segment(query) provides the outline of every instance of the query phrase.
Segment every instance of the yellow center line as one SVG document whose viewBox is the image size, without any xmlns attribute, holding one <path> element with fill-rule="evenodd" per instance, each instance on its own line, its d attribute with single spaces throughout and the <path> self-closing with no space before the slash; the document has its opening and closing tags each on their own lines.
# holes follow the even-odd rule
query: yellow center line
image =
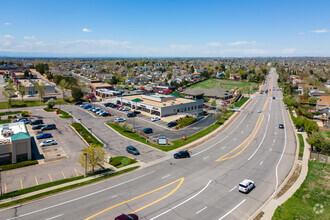
<svg viewBox="0 0 330 220">
<path fill-rule="evenodd" d="M 110 210 L 114 208 L 132 201 L 145 196 L 152 193 L 162 189 L 179 181 L 181 181 L 180 182 L 176 188 L 167 195 L 143 207 L 132 212 L 133 213 L 141 210 L 151 205 L 156 203 L 172 194 L 180 187 L 184 180 L 184 177 L 181 178 L 163 186 L 156 189 L 148 192 L 139 196 L 133 198 L 117 204 L 101 211 L 85 219 L 86 220 L 88 220 L 95 217 L 96 216 Z"/>
<path fill-rule="evenodd" d="M 36 185 L 39 185 L 36 177 L 35 176 Z"/>
<path fill-rule="evenodd" d="M 51 182 L 53 182 L 53 181 L 50 174 L 48 174 Z"/>
<path fill-rule="evenodd" d="M 263 110 L 265 110 L 266 109 L 269 98 L 266 98 L 266 101 L 262 109 Z"/>
<path fill-rule="evenodd" d="M 62 170 L 61 172 L 63 176 L 65 180 L 66 178 L 64 174 Z"/>
<path fill-rule="evenodd" d="M 21 189 L 23 189 L 22 179 L 21 181 L 20 179 Z"/>
<path fill-rule="evenodd" d="M 258 132 L 262 123 L 263 119 L 264 119 L 264 115 L 261 116 L 263 116 L 261 122 L 260 122 L 257 130 L 253 136 L 244 148 L 243 148 L 236 154 L 230 157 L 225 158 L 221 159 L 221 161 L 233 158 L 240 154 L 241 153 L 247 148 L 254 138 Z"/>
<path fill-rule="evenodd" d="M 253 130 L 249 136 L 243 141 L 245 142 L 243 142 L 238 146 L 229 152 L 218 159 L 215 161 L 217 162 L 221 160 L 228 155 L 233 152 L 244 144 L 250 137 L 251 136 L 252 136 L 255 130 L 258 126 L 258 124 L 262 114 L 260 114 L 258 118 L 257 122 Z"/>
</svg>

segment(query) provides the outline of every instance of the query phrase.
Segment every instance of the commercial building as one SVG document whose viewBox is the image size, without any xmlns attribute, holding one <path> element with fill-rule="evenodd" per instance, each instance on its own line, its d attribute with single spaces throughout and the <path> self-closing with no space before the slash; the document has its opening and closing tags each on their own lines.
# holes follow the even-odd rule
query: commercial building
<svg viewBox="0 0 330 220">
<path fill-rule="evenodd" d="M 163 117 L 178 114 L 189 114 L 197 117 L 198 116 L 202 115 L 203 109 L 203 100 L 192 99 L 188 99 L 179 97 L 175 97 L 170 95 L 166 95 L 155 93 L 152 94 L 140 95 L 135 95 L 119 96 L 115 99 L 117 99 L 117 103 L 131 107 L 133 109 L 144 111 L 148 113 Z"/>
<path fill-rule="evenodd" d="M 201 99 L 205 97 L 208 98 L 212 98 L 226 100 L 232 98 L 233 98 L 233 94 L 231 91 L 221 88 L 203 89 L 205 88 L 192 88 L 190 89 L 186 89 L 188 90 L 181 92 L 187 96 L 188 97 L 194 98 Z"/>
<path fill-rule="evenodd" d="M 15 163 L 23 161 L 32 159 L 31 146 L 31 138 L 29 134 L 26 129 L 25 125 L 22 121 L 17 123 L 1 124 L 0 127 L 0 165 Z"/>
<path fill-rule="evenodd" d="M 39 85 L 43 84 L 45 88 L 45 93 L 47 94 L 51 94 L 56 93 L 55 85 L 53 85 L 46 81 L 41 79 L 19 79 L 18 82 L 19 83 L 25 87 L 25 94 L 27 95 L 36 94 L 37 92 L 35 87 L 35 83 L 38 82 Z"/>
</svg>

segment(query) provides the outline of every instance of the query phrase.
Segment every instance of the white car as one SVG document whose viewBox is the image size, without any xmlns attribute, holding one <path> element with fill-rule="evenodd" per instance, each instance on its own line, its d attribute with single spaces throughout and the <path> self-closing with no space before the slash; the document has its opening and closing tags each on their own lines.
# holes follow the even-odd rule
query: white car
<svg viewBox="0 0 330 220">
<path fill-rule="evenodd" d="M 251 180 L 246 179 L 242 181 L 238 186 L 238 190 L 241 192 L 245 193 L 249 193 L 255 186 L 254 182 Z"/>
<path fill-rule="evenodd" d="M 262 112 L 261 109 L 258 109 L 257 112 L 260 113 Z"/>
<path fill-rule="evenodd" d="M 53 145 L 56 145 L 57 144 L 55 140 L 48 140 L 44 141 L 38 145 L 41 147 Z"/>
<path fill-rule="evenodd" d="M 154 122 L 162 119 L 159 117 L 154 117 L 150 119 L 152 120 L 150 121 Z"/>
<path fill-rule="evenodd" d="M 240 109 L 236 108 L 234 108 L 233 111 L 238 112 L 240 112 Z"/>
<path fill-rule="evenodd" d="M 115 118 L 115 121 L 118 122 L 124 122 L 127 121 L 123 118 Z"/>
</svg>

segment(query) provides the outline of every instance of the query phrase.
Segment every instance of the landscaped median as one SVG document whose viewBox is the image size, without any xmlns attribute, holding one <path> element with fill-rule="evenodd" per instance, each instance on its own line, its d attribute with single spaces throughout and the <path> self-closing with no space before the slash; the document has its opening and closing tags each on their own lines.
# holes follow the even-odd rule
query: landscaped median
<svg viewBox="0 0 330 220">
<path fill-rule="evenodd" d="M 234 112 L 230 111 L 226 112 L 222 118 L 210 126 L 201 131 L 190 136 L 185 139 L 180 139 L 172 141 L 172 145 L 159 145 L 152 143 L 145 138 L 129 130 L 127 130 L 123 128 L 119 125 L 114 123 L 106 123 L 107 125 L 116 131 L 120 134 L 126 137 L 150 146 L 154 147 L 163 151 L 170 151 L 177 148 L 181 147 L 199 139 L 210 133 L 222 125 L 225 121 L 229 119 L 232 114 L 234 114 Z"/>
<path fill-rule="evenodd" d="M 83 176 L 75 177 L 43 184 L 36 186 L 3 194 L 0 198 L 0 202 L 5 199 L 13 198 L 18 196 L 22 196 L 26 194 L 35 192 L 35 194 L 19 199 L 5 203 L 0 204 L 0 208 L 6 207 L 25 202 L 29 201 L 56 193 L 75 188 L 86 185 L 116 176 L 139 168 L 139 166 L 128 168 L 120 171 L 108 174 L 103 172 L 110 170 L 104 170 L 100 172 L 96 172 L 90 175 L 89 174 L 85 182 Z M 47 191 L 46 189 L 51 187 L 55 187 Z M 43 190 L 43 192 L 38 193 L 39 190 Z M 77 183 L 73 183 L 74 180 Z M 66 184 L 62 186 L 60 184 Z M 102 172 L 104 174 L 99 174 Z M 72 182 L 72 184 L 69 183 Z"/>
<path fill-rule="evenodd" d="M 79 123 L 74 123 L 70 125 L 75 129 L 75 130 L 83 139 L 89 146 L 99 147 L 103 147 L 103 143 L 102 143 L 93 135 L 81 124 Z"/>
<path fill-rule="evenodd" d="M 57 110 L 58 110 L 60 115 L 59 117 L 62 118 L 66 118 L 66 119 L 68 118 L 72 118 L 72 116 L 68 113 L 67 112 L 60 109 L 52 108 L 48 108 L 48 107 L 43 109 L 48 112 L 53 112 Z"/>
<path fill-rule="evenodd" d="M 131 158 L 123 156 L 120 156 L 116 157 L 111 157 L 111 160 L 110 165 L 115 166 L 113 167 L 119 168 L 132 164 L 136 163 L 137 161 Z"/>
</svg>

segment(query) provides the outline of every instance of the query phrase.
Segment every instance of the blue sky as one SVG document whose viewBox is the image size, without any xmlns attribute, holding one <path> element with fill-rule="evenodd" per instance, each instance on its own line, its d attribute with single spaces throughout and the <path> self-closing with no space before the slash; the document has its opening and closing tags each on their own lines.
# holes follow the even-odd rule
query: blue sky
<svg viewBox="0 0 330 220">
<path fill-rule="evenodd" d="M 178 0 L 154 1 L 140 0 L 97 0 L 92 1 L 82 0 L 35 0 L 31 1 L 21 0 L 1 0 L 0 27 L 0 55 L 15 56 L 71 56 L 86 57 L 91 56 L 114 57 L 120 56 L 125 57 L 222 57 L 279 56 L 330 56 L 330 1 L 326 0 L 312 1 L 306 0 L 272 1 L 240 0 L 194 1 Z"/>
</svg>

